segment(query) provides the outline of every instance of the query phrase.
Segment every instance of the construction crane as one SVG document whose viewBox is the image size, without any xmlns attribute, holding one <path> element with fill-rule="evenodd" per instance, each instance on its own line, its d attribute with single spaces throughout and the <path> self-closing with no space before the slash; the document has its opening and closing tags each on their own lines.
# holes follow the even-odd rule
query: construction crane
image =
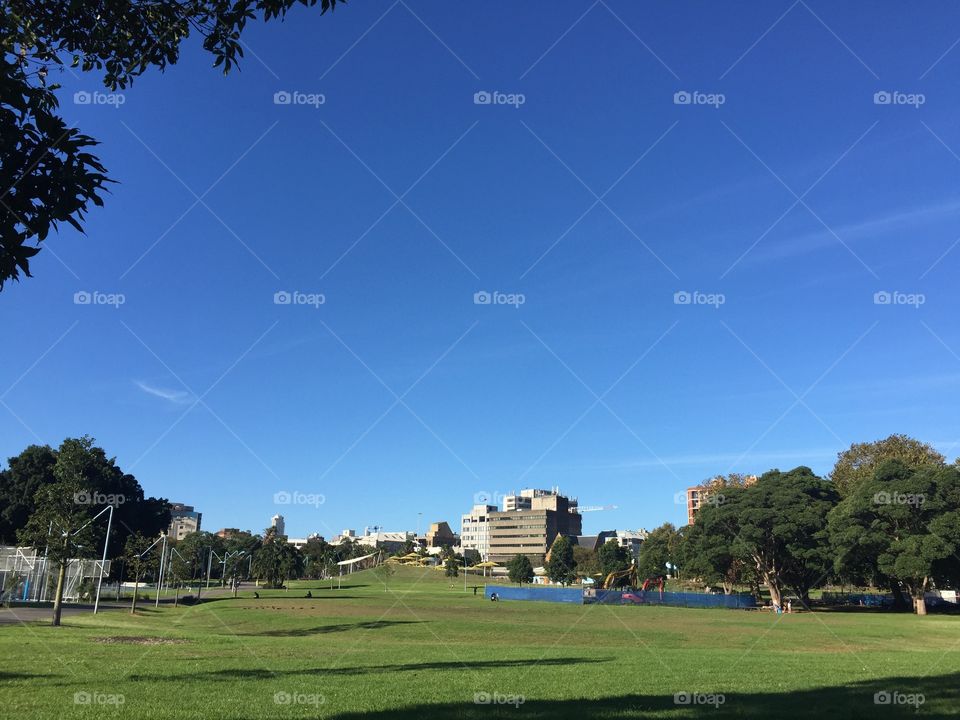
<svg viewBox="0 0 960 720">
<path fill-rule="evenodd" d="M 604 506 L 589 506 L 579 507 L 578 510 L 580 513 L 587 512 L 591 512 L 612 510 L 616 510 L 618 506 L 614 505 L 606 505 Z"/>
</svg>

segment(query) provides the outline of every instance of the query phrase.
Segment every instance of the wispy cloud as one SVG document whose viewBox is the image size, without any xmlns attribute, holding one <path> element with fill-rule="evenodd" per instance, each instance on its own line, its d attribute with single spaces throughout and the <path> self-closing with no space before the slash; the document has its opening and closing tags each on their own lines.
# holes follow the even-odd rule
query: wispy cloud
<svg viewBox="0 0 960 720">
<path fill-rule="evenodd" d="M 736 452 L 707 454 L 695 454 L 654 458 L 646 458 L 629 459 L 619 462 L 589 466 L 595 470 L 632 470 L 646 468 L 662 468 L 664 464 L 668 466 L 719 466 L 740 460 L 741 472 L 761 472 L 768 469 L 767 464 L 782 462 L 795 462 L 802 464 L 819 460 L 836 458 L 838 450 L 834 448 L 817 448 L 804 450 L 761 452 L 751 453 L 741 459 L 741 454 Z"/>
<path fill-rule="evenodd" d="M 180 405 L 187 404 L 193 401 L 193 397 L 191 393 L 180 390 L 171 390 L 164 388 L 155 387 L 141 381 L 135 381 L 135 384 L 143 391 L 149 394 L 163 399 L 169 402 Z"/>
<path fill-rule="evenodd" d="M 905 209 L 847 224 L 834 226 L 834 230 L 845 242 L 853 242 L 876 239 L 895 232 L 901 235 L 905 230 L 918 228 L 930 223 L 956 217 L 960 209 L 960 202 L 953 200 L 942 203 Z M 778 242 L 763 243 L 767 247 L 760 247 L 745 260 L 759 262 L 788 258 L 840 245 L 836 238 L 829 232 L 824 230 L 797 236 Z"/>
</svg>

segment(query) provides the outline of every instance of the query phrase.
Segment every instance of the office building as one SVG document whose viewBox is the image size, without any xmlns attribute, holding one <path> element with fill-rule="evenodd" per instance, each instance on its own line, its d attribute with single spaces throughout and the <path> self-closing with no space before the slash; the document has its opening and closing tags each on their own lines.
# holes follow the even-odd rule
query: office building
<svg viewBox="0 0 960 720">
<path fill-rule="evenodd" d="M 489 560 L 505 564 L 518 554 L 527 555 L 535 565 L 542 564 L 547 552 L 558 535 L 579 536 L 582 532 L 582 518 L 577 509 L 577 500 L 560 494 L 559 488 L 548 490 L 530 489 L 505 498 L 505 508 L 512 507 L 517 509 L 492 512 L 488 515 L 489 531 Z"/>
<path fill-rule="evenodd" d="M 171 513 L 171 519 L 168 531 L 168 536 L 175 540 L 180 540 L 190 533 L 197 532 L 201 529 L 201 525 L 202 513 L 195 511 L 194 507 L 179 503 L 171 503 L 170 507 Z"/>
</svg>

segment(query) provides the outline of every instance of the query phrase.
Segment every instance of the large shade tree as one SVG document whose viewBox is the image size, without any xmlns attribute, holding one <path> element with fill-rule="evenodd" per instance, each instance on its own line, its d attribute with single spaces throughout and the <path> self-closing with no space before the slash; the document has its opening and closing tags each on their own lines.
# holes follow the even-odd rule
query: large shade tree
<svg viewBox="0 0 960 720">
<path fill-rule="evenodd" d="M 773 470 L 762 475 L 756 483 L 746 487 L 728 489 L 723 503 L 703 509 L 704 523 L 696 532 L 704 532 L 702 543 L 716 543 L 713 557 L 704 557 L 705 562 L 715 562 L 715 569 L 722 570 L 728 559 L 723 553 L 729 551 L 731 563 L 735 557 L 744 563 L 766 587 L 773 603 L 780 606 L 785 588 L 791 588 L 805 604 L 809 602 L 809 591 L 828 578 L 832 570 L 832 559 L 826 531 L 826 517 L 838 500 L 836 492 L 830 483 L 818 478 L 808 467 L 799 467 L 789 472 Z M 694 527 L 702 521 L 700 517 Z"/>
<path fill-rule="evenodd" d="M 107 557 L 115 558 L 123 554 L 127 537 L 136 532 L 151 538 L 169 525 L 170 515 L 169 504 L 165 499 L 145 496 L 143 489 L 133 475 L 123 471 L 90 436 L 79 438 L 66 438 L 56 451 L 48 446 L 29 446 L 19 455 L 8 459 L 8 469 L 0 473 L 0 541 L 11 543 L 36 508 L 35 499 L 39 487 L 57 482 L 54 468 L 58 465 L 70 468 L 70 477 L 80 484 L 77 500 L 95 515 L 108 504 L 114 505 L 114 515 Z M 106 522 L 95 524 L 92 529 L 94 543 L 102 545 L 107 529 Z"/>
<path fill-rule="evenodd" d="M 855 443 L 848 449 L 838 454 L 838 459 L 829 477 L 842 497 L 846 497 L 856 490 L 858 485 L 872 481 L 876 472 L 887 461 L 898 461 L 907 467 L 916 469 L 930 465 L 943 466 L 946 461 L 945 457 L 928 444 L 903 434 L 894 434 L 884 439 L 871 442 Z"/>
<path fill-rule="evenodd" d="M 840 503 L 830 516 L 831 537 L 837 550 L 837 568 L 852 568 L 860 572 L 875 571 L 879 577 L 892 581 L 894 588 L 900 586 L 909 594 L 916 614 L 926 614 L 924 595 L 938 579 L 948 584 L 956 581 L 956 555 L 960 547 L 960 471 L 954 466 L 930 465 L 917 469 L 895 460 L 884 463 L 876 470 L 872 479 L 857 485 L 854 491 Z"/>
</svg>

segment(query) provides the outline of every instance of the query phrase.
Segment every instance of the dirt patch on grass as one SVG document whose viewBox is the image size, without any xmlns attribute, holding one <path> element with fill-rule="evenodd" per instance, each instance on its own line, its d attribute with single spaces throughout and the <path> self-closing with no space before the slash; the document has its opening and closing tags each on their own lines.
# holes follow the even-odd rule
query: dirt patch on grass
<svg viewBox="0 0 960 720">
<path fill-rule="evenodd" d="M 120 644 L 143 645 L 164 645 L 185 644 L 188 640 L 179 639 L 143 636 L 107 636 L 103 637 L 94 638 L 94 642 L 105 644 Z"/>
</svg>

